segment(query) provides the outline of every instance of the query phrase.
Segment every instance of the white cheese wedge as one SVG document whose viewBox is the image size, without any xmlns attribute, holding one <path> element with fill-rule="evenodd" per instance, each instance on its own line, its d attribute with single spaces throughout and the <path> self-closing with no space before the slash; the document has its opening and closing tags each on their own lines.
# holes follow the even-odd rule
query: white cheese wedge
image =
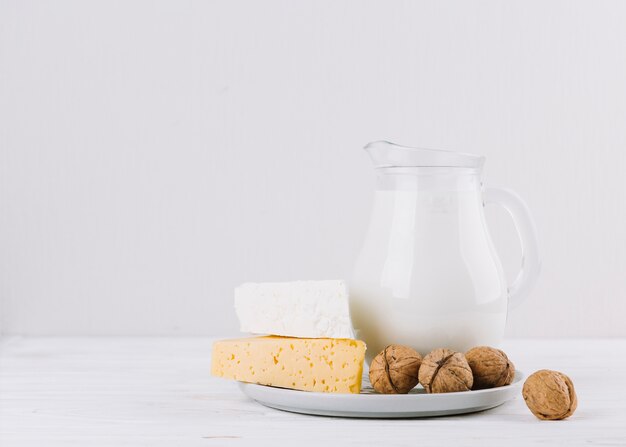
<svg viewBox="0 0 626 447">
<path fill-rule="evenodd" d="M 235 308 L 240 324 L 241 331 L 250 333 L 313 338 L 354 338 L 349 312 L 348 290 L 345 282 L 340 280 L 326 280 L 324 281 L 303 281 L 276 283 L 245 283 L 235 289 Z"/>
</svg>

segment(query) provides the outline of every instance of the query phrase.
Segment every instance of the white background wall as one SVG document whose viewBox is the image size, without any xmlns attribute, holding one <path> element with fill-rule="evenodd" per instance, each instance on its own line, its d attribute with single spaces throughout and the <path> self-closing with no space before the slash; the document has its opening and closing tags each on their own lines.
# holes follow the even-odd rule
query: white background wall
<svg viewBox="0 0 626 447">
<path fill-rule="evenodd" d="M 237 329 L 231 303 L 233 286 L 245 281 L 339 278 L 348 275 L 366 227 L 374 177 L 365 153 L 359 149 L 370 140 L 387 139 L 405 144 L 486 154 L 486 183 L 513 188 L 528 201 L 540 231 L 544 268 L 538 286 L 527 302 L 510 315 L 510 336 L 626 336 L 626 67 L 626 3 L 617 1 L 413 2 L 381 1 L 34 1 L 0 0 L 0 326 L 6 334 L 235 334 Z M 494 237 L 509 276 L 514 276 L 520 255 L 512 225 L 502 211 L 488 211 Z"/>
</svg>

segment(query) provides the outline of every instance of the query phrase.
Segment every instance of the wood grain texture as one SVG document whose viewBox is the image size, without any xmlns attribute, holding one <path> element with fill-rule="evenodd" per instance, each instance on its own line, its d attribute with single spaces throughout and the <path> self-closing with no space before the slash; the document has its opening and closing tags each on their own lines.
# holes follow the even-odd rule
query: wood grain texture
<svg viewBox="0 0 626 447">
<path fill-rule="evenodd" d="M 4 338 L 0 345 L 0 443 L 1 447 L 58 446 L 236 446 L 293 445 L 303 446 L 348 445 L 360 446 L 377 442 L 381 445 L 405 446 L 426 445 L 506 446 L 553 445 L 594 445 L 613 446 L 626 444 L 626 393 L 621 381 L 626 362 L 622 356 L 626 349 L 626 340 L 508 340 L 503 347 L 518 367 L 527 373 L 542 368 L 556 369 L 567 373 L 575 383 L 580 402 L 577 412 L 567 421 L 553 422 L 539 421 L 527 410 L 521 397 L 490 411 L 463 416 L 408 420 L 358 420 L 298 415 L 266 408 L 246 398 L 237 388 L 236 383 L 209 377 L 211 338 Z"/>
</svg>

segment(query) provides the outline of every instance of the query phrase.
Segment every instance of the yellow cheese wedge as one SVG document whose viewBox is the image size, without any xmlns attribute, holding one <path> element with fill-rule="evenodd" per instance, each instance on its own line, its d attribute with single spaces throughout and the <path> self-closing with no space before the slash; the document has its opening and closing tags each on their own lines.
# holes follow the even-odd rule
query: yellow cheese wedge
<svg viewBox="0 0 626 447">
<path fill-rule="evenodd" d="M 365 343 L 359 340 L 323 338 L 302 338 L 267 336 L 219 341 L 214 342 L 212 356 L 212 375 L 247 382 L 308 391 L 339 393 L 360 393 L 365 349 Z"/>
</svg>

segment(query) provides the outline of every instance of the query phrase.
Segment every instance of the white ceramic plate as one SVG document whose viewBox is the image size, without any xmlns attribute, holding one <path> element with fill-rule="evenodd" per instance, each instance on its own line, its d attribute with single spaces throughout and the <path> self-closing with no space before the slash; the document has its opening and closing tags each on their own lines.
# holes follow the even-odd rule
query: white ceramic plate
<svg viewBox="0 0 626 447">
<path fill-rule="evenodd" d="M 464 392 L 433 394 L 427 394 L 420 385 L 405 395 L 384 395 L 375 393 L 371 386 L 367 377 L 364 378 L 361 394 L 336 394 L 300 391 L 248 383 L 240 383 L 240 389 L 250 398 L 268 407 L 291 412 L 316 415 L 364 418 L 408 418 L 453 415 L 480 411 L 496 407 L 518 395 L 520 386 L 525 374 L 517 370 L 513 383 L 507 386 L 489 389 Z"/>
</svg>

